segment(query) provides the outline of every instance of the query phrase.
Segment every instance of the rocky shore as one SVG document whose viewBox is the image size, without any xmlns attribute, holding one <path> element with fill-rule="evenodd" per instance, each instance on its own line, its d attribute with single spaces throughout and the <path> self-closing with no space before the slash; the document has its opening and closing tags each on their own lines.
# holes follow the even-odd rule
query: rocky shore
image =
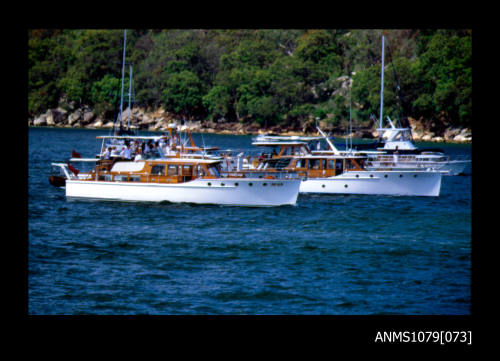
<svg viewBox="0 0 500 361">
<path fill-rule="evenodd" d="M 187 120 L 182 123 L 192 132 L 201 133 L 233 134 L 240 135 L 270 133 L 284 135 L 313 135 L 317 133 L 314 119 L 290 126 L 273 126 L 265 129 L 257 123 L 239 123 L 222 121 L 198 120 Z M 47 112 L 36 117 L 28 120 L 28 126 L 39 127 L 56 127 L 102 129 L 109 129 L 113 127 L 114 121 L 110 119 L 104 119 L 95 114 L 93 110 L 85 106 L 78 108 L 70 105 L 47 110 Z M 472 143 L 472 133 L 470 129 L 448 127 L 441 130 L 425 129 L 422 122 L 409 118 L 414 140 L 418 141 L 441 142 Z M 167 129 L 168 124 L 173 122 L 180 123 L 179 119 L 160 108 L 153 111 L 138 107 L 130 109 L 130 126 L 134 129 L 153 131 L 162 131 Z M 323 121 L 318 122 L 322 130 L 336 137 L 347 137 L 345 129 L 332 127 L 330 123 Z M 355 138 L 366 138 L 371 139 L 378 136 L 378 132 L 371 128 L 357 130 L 351 135 Z M 123 123 L 128 125 L 129 109 L 123 111 Z"/>
</svg>

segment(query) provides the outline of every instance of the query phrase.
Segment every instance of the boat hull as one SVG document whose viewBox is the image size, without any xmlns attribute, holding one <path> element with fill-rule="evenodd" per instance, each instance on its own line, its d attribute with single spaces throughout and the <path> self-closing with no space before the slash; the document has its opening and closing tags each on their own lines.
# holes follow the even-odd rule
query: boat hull
<svg viewBox="0 0 500 361">
<path fill-rule="evenodd" d="M 417 171 L 413 172 L 403 171 L 358 171 L 349 171 L 337 176 L 326 178 L 309 178 L 301 182 L 300 193 L 318 193 L 341 194 L 360 194 L 383 195 L 420 196 L 439 196 L 441 185 L 442 174 L 438 171 L 427 172 Z"/>
<path fill-rule="evenodd" d="M 435 170 L 440 171 L 443 175 L 448 176 L 454 176 L 459 175 L 464 173 L 467 166 L 472 161 L 468 160 L 462 161 L 433 162 L 399 162 L 389 166 L 386 164 L 379 162 L 372 162 L 366 166 L 366 170 L 373 171 L 383 171 L 384 169 L 396 171 L 401 170 L 406 171 L 413 170 L 417 171 L 420 170 Z"/>
<path fill-rule="evenodd" d="M 466 160 L 462 161 L 463 160 L 455 161 L 449 161 L 438 170 L 445 172 L 444 176 L 445 175 L 457 175 L 464 174 L 466 168 L 471 162 L 470 160 Z"/>
<path fill-rule="evenodd" d="M 166 201 L 176 203 L 218 204 L 223 205 L 246 206 L 269 206 L 296 205 L 301 180 L 270 180 L 246 178 L 242 179 L 225 179 L 199 179 L 184 183 L 171 184 L 134 182 L 119 182 L 66 180 L 66 196 L 72 198 L 83 198 L 130 201 L 162 202 Z"/>
<path fill-rule="evenodd" d="M 54 186 L 57 187 L 64 187 L 65 185 L 66 178 L 61 176 L 58 176 L 53 175 L 49 176 L 49 183 Z"/>
</svg>

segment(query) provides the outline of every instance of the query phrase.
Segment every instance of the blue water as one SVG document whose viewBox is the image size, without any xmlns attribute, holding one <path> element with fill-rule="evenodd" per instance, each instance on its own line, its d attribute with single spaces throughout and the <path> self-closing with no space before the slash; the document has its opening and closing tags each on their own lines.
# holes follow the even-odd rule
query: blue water
<svg viewBox="0 0 500 361">
<path fill-rule="evenodd" d="M 28 312 L 33 315 L 128 314 L 196 315 L 259 314 L 343 315 L 401 314 L 418 315 L 468 315 L 471 311 L 471 176 L 443 177 L 440 197 L 409 197 L 342 195 L 300 195 L 297 205 L 271 208 L 250 208 L 161 203 L 67 200 L 63 191 L 48 184 L 51 162 L 65 161 L 74 149 L 85 157 L 93 157 L 99 148 L 96 136 L 107 132 L 95 130 L 29 128 L 28 188 Z M 196 143 L 234 149 L 251 149 L 251 136 L 193 134 Z M 471 155 L 471 145 L 440 144 L 451 155 Z"/>
</svg>

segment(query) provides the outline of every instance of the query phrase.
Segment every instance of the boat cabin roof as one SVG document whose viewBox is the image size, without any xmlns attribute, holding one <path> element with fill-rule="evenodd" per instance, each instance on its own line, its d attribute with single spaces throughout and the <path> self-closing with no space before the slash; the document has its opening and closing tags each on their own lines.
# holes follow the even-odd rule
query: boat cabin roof
<svg viewBox="0 0 500 361">
<path fill-rule="evenodd" d="M 329 154 L 318 155 L 312 154 L 313 155 L 309 154 L 308 155 L 298 156 L 294 155 L 289 157 L 304 159 L 354 159 L 352 158 L 357 159 L 366 158 L 365 156 L 353 154 L 343 154 L 339 155 Z"/>
<path fill-rule="evenodd" d="M 307 142 L 303 141 L 256 141 L 251 143 L 253 144 L 251 145 L 258 146 L 294 146 L 307 145 Z"/>
<path fill-rule="evenodd" d="M 215 146 L 209 147 L 198 147 L 186 146 L 182 146 L 182 148 L 185 150 L 203 151 L 212 150 L 218 150 L 219 148 Z M 177 144 L 177 148 L 180 148 L 181 146 L 178 146 Z"/>
<path fill-rule="evenodd" d="M 150 140 L 148 139 L 154 140 L 158 140 L 162 138 L 169 137 L 166 135 L 159 135 L 157 136 L 97 136 L 96 139 L 141 139 Z"/>
<path fill-rule="evenodd" d="M 150 159 L 144 160 L 140 160 L 143 161 L 147 162 L 166 163 L 173 163 L 177 164 L 182 163 L 188 163 L 209 164 L 216 164 L 221 162 L 221 159 L 211 159 L 189 158 L 182 158 L 172 157 L 172 158 Z"/>
<path fill-rule="evenodd" d="M 279 140 L 286 141 L 301 141 L 308 142 L 312 140 L 318 140 L 323 139 L 323 137 L 317 136 L 277 136 L 261 135 L 253 139 L 256 141 L 275 141 Z"/>
</svg>

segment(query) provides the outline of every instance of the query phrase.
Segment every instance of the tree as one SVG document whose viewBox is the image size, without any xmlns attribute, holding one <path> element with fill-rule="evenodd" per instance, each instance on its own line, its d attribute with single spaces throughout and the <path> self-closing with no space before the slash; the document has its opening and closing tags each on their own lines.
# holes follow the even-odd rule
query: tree
<svg viewBox="0 0 500 361">
<path fill-rule="evenodd" d="M 168 76 L 167 84 L 162 93 L 162 99 L 166 110 L 171 111 L 175 113 L 185 115 L 194 114 L 202 112 L 202 97 L 201 82 L 195 73 L 191 71 L 185 70 L 179 73 L 175 73 Z"/>
</svg>

